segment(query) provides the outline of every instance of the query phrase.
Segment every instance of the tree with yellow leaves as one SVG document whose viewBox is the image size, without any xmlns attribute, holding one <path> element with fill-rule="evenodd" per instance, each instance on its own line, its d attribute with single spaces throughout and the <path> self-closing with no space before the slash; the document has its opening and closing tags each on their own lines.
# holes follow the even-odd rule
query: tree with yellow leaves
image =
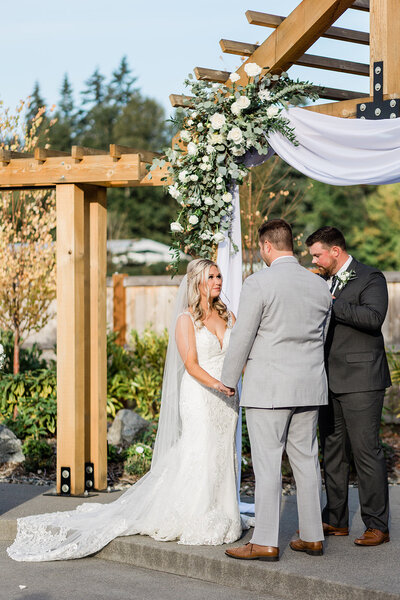
<svg viewBox="0 0 400 600">
<path fill-rule="evenodd" d="M 19 349 L 23 338 L 31 332 L 40 330 L 50 319 L 49 307 L 56 294 L 55 267 L 55 250 L 54 237 L 56 216 L 55 211 L 55 197 L 53 192 L 43 191 L 0 192 L 0 327 L 5 330 L 12 330 L 14 337 L 14 354 L 13 369 L 14 373 L 19 373 Z M 43 122 L 45 113 L 45 107 L 41 108 L 31 122 L 24 124 L 23 117 L 25 103 L 21 102 L 14 114 L 0 104 L 0 148 L 22 152 L 29 152 L 37 145 L 39 129 Z"/>
</svg>

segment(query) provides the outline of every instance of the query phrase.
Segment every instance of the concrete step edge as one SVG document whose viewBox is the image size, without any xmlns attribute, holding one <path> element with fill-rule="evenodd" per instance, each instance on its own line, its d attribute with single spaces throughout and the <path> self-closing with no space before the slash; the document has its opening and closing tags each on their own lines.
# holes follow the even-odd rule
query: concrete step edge
<svg viewBox="0 0 400 600">
<path fill-rule="evenodd" d="M 274 567 L 275 563 L 252 561 L 236 561 L 225 556 L 222 548 L 220 558 L 206 556 L 193 546 L 190 553 L 181 549 L 176 543 L 160 543 L 156 546 L 148 543 L 147 538 L 133 537 L 117 538 L 95 556 L 102 559 L 129 564 L 138 567 L 185 576 L 221 585 L 243 589 L 290 600 L 302 600 L 314 598 L 324 600 L 399 600 L 400 596 L 392 593 L 333 581 L 328 581 L 308 575 L 301 575 Z M 312 568 L 312 561 L 320 559 L 310 557 L 310 571 Z"/>
</svg>

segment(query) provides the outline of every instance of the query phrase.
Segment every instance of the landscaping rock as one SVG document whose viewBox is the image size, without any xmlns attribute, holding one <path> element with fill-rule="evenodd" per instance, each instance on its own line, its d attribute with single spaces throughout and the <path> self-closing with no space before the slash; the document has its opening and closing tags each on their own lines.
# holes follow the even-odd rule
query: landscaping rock
<svg viewBox="0 0 400 600">
<path fill-rule="evenodd" d="M 108 431 L 107 439 L 110 444 L 117 446 L 128 447 L 133 443 L 139 434 L 150 426 L 150 423 L 132 410 L 126 409 L 122 409 L 118 411 L 114 420 Z"/>
<path fill-rule="evenodd" d="M 22 451 L 22 445 L 21 441 L 17 438 L 13 432 L 6 427 L 0 424 L 0 463 L 19 463 L 24 461 L 25 459 L 24 455 Z"/>
</svg>

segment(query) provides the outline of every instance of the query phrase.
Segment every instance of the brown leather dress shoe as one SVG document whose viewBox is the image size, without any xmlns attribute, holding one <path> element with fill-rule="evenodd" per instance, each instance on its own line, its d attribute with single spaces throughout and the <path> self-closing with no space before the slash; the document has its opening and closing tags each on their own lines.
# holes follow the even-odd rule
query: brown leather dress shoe
<svg viewBox="0 0 400 600">
<path fill-rule="evenodd" d="M 312 556 L 319 556 L 323 555 L 323 546 L 322 541 L 312 542 L 307 542 L 300 539 L 290 541 L 290 548 L 295 551 L 304 552 Z"/>
<path fill-rule="evenodd" d="M 349 528 L 347 527 L 342 528 L 336 527 L 333 526 L 325 523 L 323 523 L 323 531 L 325 536 L 333 535 L 334 536 L 348 536 L 349 534 Z"/>
<path fill-rule="evenodd" d="M 371 528 L 367 528 L 363 535 L 353 541 L 355 544 L 361 546 L 376 546 L 385 543 L 389 542 L 390 540 L 389 532 L 385 533 L 380 530 Z"/>
<path fill-rule="evenodd" d="M 269 561 L 274 562 L 279 561 L 279 547 L 266 546 L 248 543 L 246 545 L 239 547 L 229 549 L 225 551 L 226 555 L 232 558 L 244 560 L 256 560 Z"/>
</svg>

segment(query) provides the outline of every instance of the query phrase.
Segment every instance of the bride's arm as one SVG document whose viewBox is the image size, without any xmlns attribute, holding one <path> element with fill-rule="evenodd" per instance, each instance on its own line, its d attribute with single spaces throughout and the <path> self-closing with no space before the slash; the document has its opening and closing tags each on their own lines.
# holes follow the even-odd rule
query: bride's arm
<svg viewBox="0 0 400 600">
<path fill-rule="evenodd" d="M 201 367 L 198 362 L 194 325 L 189 315 L 184 314 L 179 317 L 177 321 L 175 333 L 178 350 L 185 366 L 186 371 L 200 383 L 206 386 L 225 393 L 229 393 L 229 389 L 224 386 L 220 381 L 213 377 Z"/>
</svg>

